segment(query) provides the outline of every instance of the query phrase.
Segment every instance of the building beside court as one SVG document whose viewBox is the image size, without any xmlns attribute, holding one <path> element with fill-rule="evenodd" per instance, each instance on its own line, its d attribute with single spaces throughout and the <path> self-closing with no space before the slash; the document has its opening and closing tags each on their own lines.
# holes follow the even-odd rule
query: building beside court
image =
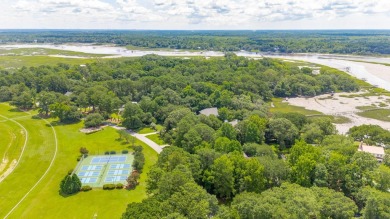
<svg viewBox="0 0 390 219">
<path fill-rule="evenodd" d="M 133 170 L 132 165 L 134 158 L 134 156 L 130 154 L 122 154 L 120 155 L 110 155 L 88 156 L 80 160 L 78 164 L 75 169 L 75 172 L 80 179 L 83 186 L 87 185 L 93 187 L 102 187 L 106 184 L 116 184 L 120 183 L 125 185 L 127 182 L 126 180 Z"/>
<path fill-rule="evenodd" d="M 377 162 L 382 162 L 385 156 L 385 152 L 383 147 L 377 146 L 371 146 L 367 145 L 362 142 L 361 142 L 359 146 L 358 151 L 366 152 L 371 154 L 375 156 L 375 158 L 379 161 Z"/>
</svg>

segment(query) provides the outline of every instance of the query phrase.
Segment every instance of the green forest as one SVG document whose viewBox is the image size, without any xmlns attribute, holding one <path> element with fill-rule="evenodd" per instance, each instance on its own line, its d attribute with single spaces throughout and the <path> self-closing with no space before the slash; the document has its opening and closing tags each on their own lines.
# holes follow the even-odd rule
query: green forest
<svg viewBox="0 0 390 219">
<path fill-rule="evenodd" d="M 59 64 L 52 66 L 26 67 L 0 71 L 0 101 L 7 102 L 23 110 L 37 109 L 43 117 L 58 118 L 58 122 L 63 124 L 76 122 L 89 115 L 86 126 L 95 126 L 93 121 L 111 118 L 112 114 L 121 112 L 122 125 L 129 129 L 136 130 L 158 124 L 164 126 L 158 135 L 171 146 L 165 148 L 159 155 L 158 160 L 145 177 L 148 198 L 139 203 L 130 203 L 122 218 L 351 218 L 358 215 L 367 218 L 390 218 L 390 159 L 389 152 L 380 165 L 372 154 L 357 151 L 357 142 L 362 140 L 371 144 L 390 144 L 390 132 L 378 126 L 363 126 L 351 128 L 348 136 L 338 135 L 330 117 L 310 117 L 294 112 L 270 112 L 270 101 L 275 97 L 313 96 L 333 92 L 350 92 L 359 90 L 359 86 L 355 79 L 340 71 L 323 66 L 317 76 L 306 68 L 299 68 L 295 64 L 267 58 L 255 60 L 228 53 L 223 58 L 195 58 L 187 59 L 150 55 L 138 58 L 99 61 L 84 65 Z M 198 114 L 200 110 L 211 107 L 218 107 L 218 116 Z M 239 120 L 235 126 L 227 122 Z"/>
<path fill-rule="evenodd" d="M 26 30 L 4 30 L 0 32 L 0 43 L 52 43 L 57 44 L 72 43 L 116 44 L 122 46 L 130 46 L 138 48 L 144 48 L 155 49 L 160 48 L 194 50 L 231 51 L 238 51 L 242 50 L 254 52 L 301 53 L 321 53 L 354 54 L 368 55 L 375 54 L 390 54 L 390 32 L 387 30 L 293 30 L 289 31 L 285 30 L 231 31 L 151 31 L 101 30 Z"/>
</svg>

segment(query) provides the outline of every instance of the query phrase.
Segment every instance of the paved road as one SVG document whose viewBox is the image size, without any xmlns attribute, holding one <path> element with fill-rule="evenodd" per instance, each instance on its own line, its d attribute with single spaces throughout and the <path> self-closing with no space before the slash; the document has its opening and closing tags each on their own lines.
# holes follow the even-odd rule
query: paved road
<svg viewBox="0 0 390 219">
<path fill-rule="evenodd" d="M 150 133 L 144 134 L 139 134 L 132 131 L 131 130 L 127 130 L 127 132 L 131 134 L 134 137 L 143 142 L 153 149 L 154 150 L 159 154 L 160 154 L 163 148 L 151 140 L 146 137 L 147 135 L 156 134 L 157 132 Z M 118 130 L 126 130 L 124 129 L 126 128 L 115 125 L 110 125 L 110 127 L 111 127 Z"/>
<path fill-rule="evenodd" d="M 159 154 L 160 152 L 161 154 L 162 148 L 163 147 L 161 147 L 157 144 L 143 135 L 142 134 L 134 133 L 130 133 L 131 135 L 135 137 L 149 146 Z"/>
</svg>

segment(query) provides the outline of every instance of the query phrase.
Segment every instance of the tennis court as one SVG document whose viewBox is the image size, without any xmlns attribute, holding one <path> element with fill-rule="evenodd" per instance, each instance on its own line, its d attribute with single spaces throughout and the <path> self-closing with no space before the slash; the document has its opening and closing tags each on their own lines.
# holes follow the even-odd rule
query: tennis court
<svg viewBox="0 0 390 219">
<path fill-rule="evenodd" d="M 126 184 L 126 180 L 130 174 L 132 170 L 133 155 L 129 154 L 122 154 L 120 155 L 109 155 L 89 156 L 81 160 L 78 164 L 75 172 L 80 179 L 83 185 L 88 185 L 92 187 L 103 187 L 104 184 L 114 183 L 115 184 L 119 183 Z"/>
</svg>

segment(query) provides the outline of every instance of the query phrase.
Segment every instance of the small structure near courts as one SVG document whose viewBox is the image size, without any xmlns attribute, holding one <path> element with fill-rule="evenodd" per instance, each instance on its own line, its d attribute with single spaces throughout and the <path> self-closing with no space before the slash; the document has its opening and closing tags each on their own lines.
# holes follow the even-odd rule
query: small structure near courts
<svg viewBox="0 0 390 219">
<path fill-rule="evenodd" d="M 118 155 L 108 155 L 88 156 L 80 160 L 74 171 L 80 179 L 83 186 L 87 185 L 93 187 L 103 187 L 104 184 L 116 184 L 121 183 L 125 185 L 128 177 L 132 171 L 132 165 L 134 158 L 134 156 L 130 154 L 122 154 Z"/>
<path fill-rule="evenodd" d="M 371 146 L 367 145 L 362 142 L 361 142 L 359 146 L 358 151 L 366 152 L 371 154 L 379 161 L 377 162 L 382 162 L 385 156 L 385 152 L 383 147 L 377 146 Z"/>
</svg>

